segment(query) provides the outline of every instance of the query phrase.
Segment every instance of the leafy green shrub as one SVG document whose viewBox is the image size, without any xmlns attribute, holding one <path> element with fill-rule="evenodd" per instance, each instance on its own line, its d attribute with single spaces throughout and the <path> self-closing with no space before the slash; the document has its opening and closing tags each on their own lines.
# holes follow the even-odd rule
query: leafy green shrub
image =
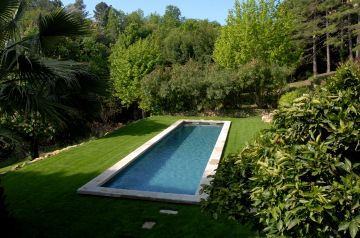
<svg viewBox="0 0 360 238">
<path fill-rule="evenodd" d="M 154 71 L 145 78 L 142 83 L 143 98 L 140 106 L 145 109 L 154 112 L 165 112 L 195 111 L 221 109 L 228 106 L 225 102 L 232 100 L 232 106 L 236 103 L 235 91 L 243 88 L 238 78 L 236 71 L 219 69 L 214 65 L 205 66 L 197 62 L 191 60 L 186 65 L 174 65 L 170 68 L 159 68 Z"/>
<path fill-rule="evenodd" d="M 309 89 L 305 87 L 301 87 L 285 93 L 281 96 L 278 103 L 279 107 L 282 107 L 290 105 L 295 99 L 301 96 L 310 92 L 310 90 Z"/>
<path fill-rule="evenodd" d="M 226 213 L 231 218 L 243 221 L 250 221 L 260 224 L 268 237 L 355 237 L 360 226 L 360 172 L 358 160 L 360 156 L 359 148 L 360 134 L 359 114 L 360 110 L 360 66 L 353 63 L 347 63 L 339 68 L 336 74 L 324 88 L 314 95 L 305 94 L 301 97 L 296 99 L 291 106 L 285 106 L 275 113 L 273 126 L 269 129 L 264 131 L 256 141 L 248 146 L 239 154 L 226 158 L 220 167 L 215 179 L 211 185 L 205 190 L 211 193 L 210 199 L 204 203 L 204 207 L 213 213 L 215 217 L 219 213 Z"/>
<path fill-rule="evenodd" d="M 232 109 L 237 108 L 247 103 L 255 103 L 260 107 L 266 107 L 271 106 L 276 103 L 280 88 L 285 84 L 288 71 L 287 67 L 282 67 L 275 65 L 268 65 L 262 62 L 254 61 L 235 70 L 220 68 L 215 65 L 204 65 L 190 60 L 186 65 L 173 65 L 172 68 L 158 68 L 147 76 L 142 81 L 142 89 L 141 108 L 154 112 L 161 112 L 198 111 L 209 110 Z"/>
<path fill-rule="evenodd" d="M 281 89 L 285 86 L 287 77 L 290 73 L 291 69 L 285 66 L 280 66 L 276 64 L 270 64 L 260 60 L 253 60 L 246 64 L 242 65 L 239 69 L 239 76 L 242 80 L 248 84 L 247 90 L 254 98 L 257 105 L 261 108 L 272 107 L 276 105 Z"/>
</svg>

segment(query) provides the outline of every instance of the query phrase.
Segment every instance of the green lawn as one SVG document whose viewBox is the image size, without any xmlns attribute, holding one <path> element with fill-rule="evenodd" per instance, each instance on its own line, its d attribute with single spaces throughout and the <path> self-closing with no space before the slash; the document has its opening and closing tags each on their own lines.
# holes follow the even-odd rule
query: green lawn
<svg viewBox="0 0 360 238">
<path fill-rule="evenodd" d="M 92 141 L 48 159 L 28 165 L 21 169 L 0 176 L 5 189 L 9 206 L 19 223 L 19 229 L 24 237 L 207 237 L 255 237 L 253 233 L 248 226 L 241 225 L 233 221 L 223 220 L 213 220 L 207 213 L 202 213 L 199 206 L 184 205 L 124 199 L 89 196 L 81 196 L 76 193 L 77 189 L 146 141 L 177 120 L 184 117 L 178 117 L 156 116 L 132 123 L 105 137 Z M 261 129 L 267 126 L 257 117 L 239 119 L 235 118 L 215 118 L 197 117 L 207 119 L 223 119 L 233 121 L 226 148 L 226 153 L 236 152 Z M 141 226 L 144 220 L 154 220 L 158 222 L 152 230 L 142 230 Z M 160 208 L 170 208 L 179 210 L 179 215 L 163 215 L 158 213 Z"/>
</svg>

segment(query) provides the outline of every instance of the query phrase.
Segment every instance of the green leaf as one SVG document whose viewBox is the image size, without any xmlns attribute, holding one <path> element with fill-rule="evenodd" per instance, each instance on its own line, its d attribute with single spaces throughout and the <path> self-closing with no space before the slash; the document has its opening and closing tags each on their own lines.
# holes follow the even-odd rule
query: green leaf
<svg viewBox="0 0 360 238">
<path fill-rule="evenodd" d="M 333 123 L 329 122 L 328 123 L 328 124 L 331 128 L 332 130 L 337 131 L 337 129 L 335 125 Z"/>
<path fill-rule="evenodd" d="M 298 218 L 291 220 L 287 225 L 287 230 L 289 230 L 295 226 L 299 223 L 300 223 L 300 219 L 296 219 Z"/>
<path fill-rule="evenodd" d="M 350 172 L 352 167 L 352 164 L 350 160 L 349 159 L 345 159 L 345 166 L 344 167 L 347 172 Z"/>
<path fill-rule="evenodd" d="M 275 206 L 271 211 L 271 213 L 274 219 L 277 220 L 278 218 L 278 216 L 277 211 Z"/>
<path fill-rule="evenodd" d="M 338 231 L 340 231 L 347 230 L 350 224 L 350 222 L 341 222 L 339 226 Z"/>
<path fill-rule="evenodd" d="M 277 224 L 277 229 L 280 231 L 282 231 L 283 227 L 283 222 L 281 219 Z"/>
<path fill-rule="evenodd" d="M 325 205 L 324 208 L 327 209 L 334 209 L 335 207 L 335 205 Z"/>
<path fill-rule="evenodd" d="M 352 238 L 355 238 L 358 231 L 358 226 L 357 222 L 353 221 L 351 221 L 349 227 L 350 234 Z"/>
</svg>

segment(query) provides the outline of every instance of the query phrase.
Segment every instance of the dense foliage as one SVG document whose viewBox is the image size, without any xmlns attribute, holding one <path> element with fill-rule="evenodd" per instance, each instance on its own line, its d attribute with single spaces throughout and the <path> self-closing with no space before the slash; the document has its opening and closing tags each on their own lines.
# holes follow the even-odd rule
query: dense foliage
<svg viewBox="0 0 360 238">
<path fill-rule="evenodd" d="M 86 65 L 72 61 L 58 60 L 51 58 L 53 50 L 58 42 L 67 37 L 83 36 L 88 33 L 87 24 L 73 14 L 66 12 L 63 8 L 59 8 L 50 13 L 38 17 L 35 30 L 32 34 L 17 38 L 21 32 L 18 26 L 26 6 L 25 1 L 6 0 L 2 10 L 0 25 L 5 26 L 0 29 L 0 110 L 2 117 L 11 118 L 7 122 L 14 123 L 9 128 L 18 128 L 30 144 L 31 158 L 39 157 L 39 142 L 42 136 L 50 137 L 52 133 L 45 136 L 45 132 L 53 132 L 53 128 L 63 129 L 73 121 L 97 112 L 96 107 L 99 103 L 98 97 L 105 94 L 106 82 L 95 75 L 88 72 Z"/>
<path fill-rule="evenodd" d="M 268 64 L 257 61 L 253 61 L 243 66 L 236 70 L 221 68 L 215 64 L 205 65 L 190 60 L 186 65 L 174 65 L 170 68 L 158 68 L 146 77 L 142 82 L 142 90 L 141 107 L 146 110 L 159 113 L 160 112 L 199 111 L 209 110 L 232 109 L 239 108 L 245 104 L 256 104 L 261 107 L 267 107 L 276 104 L 276 100 L 281 88 L 286 84 L 287 68 L 272 64 Z"/>
<path fill-rule="evenodd" d="M 177 64 L 175 63 L 183 64 L 191 59 L 199 62 L 206 63 L 212 63 L 212 56 L 215 42 L 218 36 L 219 26 L 217 23 L 209 22 L 206 20 L 196 20 L 190 19 L 181 24 L 180 26 L 170 30 L 164 38 L 161 43 L 162 52 L 165 64 Z"/>
<path fill-rule="evenodd" d="M 339 68 L 335 76 L 318 92 L 312 95 L 306 94 L 295 100 L 292 105 L 283 107 L 275 113 L 273 126 L 269 129 L 264 131 L 256 141 L 248 146 L 239 154 L 227 158 L 221 166 L 212 185 L 206 189 L 212 194 L 204 206 L 215 214 L 226 213 L 229 217 L 243 221 L 251 220 L 261 225 L 268 237 L 355 237 L 360 226 L 360 173 L 358 159 L 360 155 L 359 149 L 360 131 L 359 115 L 360 105 L 360 65 L 355 63 L 347 63 Z"/>
<path fill-rule="evenodd" d="M 303 95 L 304 94 L 309 93 L 311 92 L 310 88 L 304 87 L 300 87 L 287 92 L 283 94 L 280 98 L 278 102 L 278 106 L 281 107 L 287 106 L 291 104 L 295 99 Z"/>
<path fill-rule="evenodd" d="M 142 9 L 127 14 L 103 2 L 96 4 L 93 20 L 89 15 L 83 0 L 64 6 L 60 0 L 0 0 L 0 158 L 7 157 L 19 143 L 30 152 L 32 158 L 38 157 L 40 144 L 74 142 L 76 136 L 90 130 L 90 123 L 97 125 L 119 120 L 122 111 L 135 115 L 140 109 L 152 113 L 200 112 L 242 108 L 246 106 L 265 108 L 275 107 L 287 82 L 302 75 L 308 77 L 311 65 L 314 76 L 326 69 L 330 76 L 332 67 L 348 59 L 360 58 L 360 1 L 312 0 L 236 0 L 224 26 L 207 20 L 185 19 L 177 6 L 168 5 L 163 15 L 156 13 L 145 16 Z M 273 126 L 240 153 L 224 159 L 212 185 L 206 188 L 212 195 L 204 205 L 215 217 L 224 212 L 231 218 L 243 221 L 252 221 L 260 226 L 269 237 L 356 237 L 360 224 L 360 195 L 359 164 L 356 160 L 359 156 L 359 106 L 360 66 L 355 63 L 347 63 L 340 68 L 335 76 L 315 93 L 302 89 L 286 93 L 279 101 L 280 108 L 275 114 Z M 9 217 L 2 202 L 4 193 L 0 187 L 0 225 Z M 111 79 L 111 88 L 106 84 Z"/>
<path fill-rule="evenodd" d="M 137 41 L 133 44 L 126 48 L 122 41 L 118 41 L 116 45 L 112 48 L 112 53 L 110 58 L 111 66 L 111 78 L 114 85 L 115 95 L 121 98 L 123 104 L 128 106 L 139 101 L 141 96 L 140 83 L 143 77 L 153 70 L 159 60 L 159 50 L 154 42 L 151 38 L 145 38 L 147 39 Z"/>
<path fill-rule="evenodd" d="M 140 87 L 141 82 L 145 76 L 151 72 L 157 66 L 171 66 L 174 64 L 186 64 L 190 59 L 204 64 L 212 62 L 211 56 L 213 51 L 214 44 L 218 31 L 218 25 L 207 21 L 189 19 L 181 23 L 178 8 L 169 7 L 162 18 L 156 15 L 152 15 L 147 19 L 140 18 L 131 24 L 129 24 L 119 36 L 116 44 L 112 46 L 112 50 L 110 58 L 110 71 L 111 77 L 114 87 L 114 95 L 122 101 L 123 105 L 128 106 L 135 103 L 139 104 L 142 93 Z M 196 80 L 195 74 L 191 79 Z"/>
<path fill-rule="evenodd" d="M 145 78 L 142 83 L 143 99 L 142 97 L 141 105 L 144 109 L 155 112 L 168 112 L 191 111 L 213 110 L 225 107 L 233 107 L 239 104 L 239 95 L 245 88 L 244 82 L 239 79 L 236 71 L 218 69 L 215 65 L 203 65 L 190 60 L 186 65 L 175 65 L 165 68 L 158 68 Z"/>
<path fill-rule="evenodd" d="M 251 0 L 240 2 L 236 0 L 234 9 L 230 11 L 227 21 L 227 25 L 221 29 L 221 33 L 216 42 L 214 53 L 214 59 L 220 65 L 229 68 L 236 68 L 243 64 L 247 63 L 254 59 L 261 60 L 268 63 L 276 63 L 280 65 L 291 65 L 297 62 L 301 53 L 294 43 L 291 39 L 291 35 L 293 24 L 293 19 L 291 15 L 287 13 L 286 9 L 273 0 L 268 1 L 264 0 L 259 1 Z"/>
<path fill-rule="evenodd" d="M 343 62 L 347 59 L 360 58 L 360 19 L 359 15 L 360 9 L 360 0 L 345 1 L 323 0 L 285 0 L 282 3 L 289 13 L 291 13 L 295 22 L 292 29 L 293 33 L 293 41 L 296 41 L 303 50 L 303 58 L 302 63 L 305 67 L 308 63 L 312 63 L 312 73 L 315 75 L 322 72 L 329 72 L 334 69 L 339 62 Z"/>
</svg>

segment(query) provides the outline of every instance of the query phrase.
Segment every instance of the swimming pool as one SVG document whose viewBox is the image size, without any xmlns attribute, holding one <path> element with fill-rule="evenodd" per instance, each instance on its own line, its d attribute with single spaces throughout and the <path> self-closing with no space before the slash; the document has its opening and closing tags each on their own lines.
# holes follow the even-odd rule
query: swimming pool
<svg viewBox="0 0 360 238">
<path fill-rule="evenodd" d="M 184 203 L 198 203 L 202 198 L 206 199 L 207 195 L 201 192 L 201 184 L 209 184 L 210 180 L 208 176 L 214 174 L 220 160 L 230 126 L 230 121 L 180 120 L 179 120 L 159 134 L 91 181 L 78 189 L 78 193 L 106 196 L 138 198 L 156 200 Z"/>
</svg>

